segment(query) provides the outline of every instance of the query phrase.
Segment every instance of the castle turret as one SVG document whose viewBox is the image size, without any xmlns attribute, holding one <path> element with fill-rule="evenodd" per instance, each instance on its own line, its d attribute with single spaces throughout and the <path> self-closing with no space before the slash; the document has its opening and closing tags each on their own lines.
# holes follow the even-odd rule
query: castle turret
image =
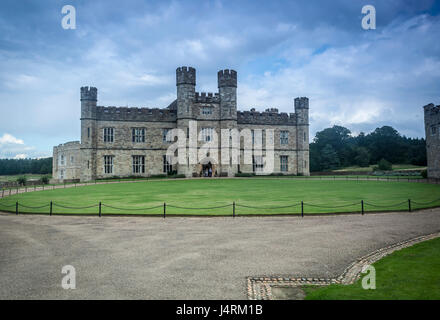
<svg viewBox="0 0 440 320">
<path fill-rule="evenodd" d="M 97 145 L 97 129 L 96 118 L 97 96 L 97 88 L 93 87 L 82 87 L 80 92 L 81 96 L 81 144 L 80 148 L 81 158 L 81 173 L 80 177 L 81 181 L 88 181 L 96 178 L 96 151 L 94 151 Z"/>
<path fill-rule="evenodd" d="M 296 142 L 297 146 L 297 174 L 302 175 L 308 175 L 310 174 L 308 161 L 309 157 L 309 99 L 306 97 L 301 97 L 299 98 L 295 98 L 294 103 L 297 125 L 297 138 Z"/>
<path fill-rule="evenodd" d="M 194 102 L 195 96 L 196 74 L 196 70 L 191 67 L 187 67 L 183 66 L 176 69 L 176 75 L 177 97 L 177 118 L 192 118 L 192 107 Z"/>
<path fill-rule="evenodd" d="M 222 120 L 237 120 L 237 72 L 234 70 L 227 70 L 220 70 L 218 73 L 218 84 L 220 99 L 220 114 Z"/>
</svg>

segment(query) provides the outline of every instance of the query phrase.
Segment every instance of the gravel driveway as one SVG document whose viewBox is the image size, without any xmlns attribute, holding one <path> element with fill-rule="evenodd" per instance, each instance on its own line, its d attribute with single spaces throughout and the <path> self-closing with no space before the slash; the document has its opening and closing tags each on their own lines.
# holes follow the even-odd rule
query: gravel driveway
<svg viewBox="0 0 440 320">
<path fill-rule="evenodd" d="M 246 277 L 251 276 L 266 276 L 275 275 L 335 278 L 355 259 L 381 247 L 418 236 L 440 231 L 440 208 L 410 213 L 395 213 L 304 217 L 243 217 L 181 218 L 115 217 L 41 216 L 0 214 L 0 299 L 246 299 Z M 64 265 L 73 265 L 76 271 L 76 290 L 64 290 L 61 286 L 62 275 L 61 270 Z"/>
</svg>

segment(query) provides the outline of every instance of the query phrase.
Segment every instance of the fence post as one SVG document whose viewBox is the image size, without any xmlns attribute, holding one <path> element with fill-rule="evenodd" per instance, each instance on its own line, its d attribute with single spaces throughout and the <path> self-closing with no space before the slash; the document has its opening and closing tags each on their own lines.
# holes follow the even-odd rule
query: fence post
<svg viewBox="0 0 440 320">
<path fill-rule="evenodd" d="M 362 215 L 364 215 L 364 202 L 365 201 L 361 200 L 361 205 Z"/>
<path fill-rule="evenodd" d="M 163 217 L 165 220 L 166 216 L 166 204 L 164 201 L 163 208 Z"/>
<path fill-rule="evenodd" d="M 18 209 L 19 211 L 18 207 L 19 205 L 17 200 L 16 205 L 16 215 L 18 215 Z"/>
<path fill-rule="evenodd" d="M 44 192 L 44 186 L 43 184 L 42 189 Z"/>
<path fill-rule="evenodd" d="M 101 217 L 101 202 L 99 202 L 99 217 Z"/>
<path fill-rule="evenodd" d="M 303 201 L 301 201 L 301 216 L 304 217 L 304 208 Z"/>
<path fill-rule="evenodd" d="M 52 214 L 53 202 L 51 200 L 50 205 L 50 217 Z"/>
<path fill-rule="evenodd" d="M 411 201 L 412 200 L 408 199 L 408 209 L 410 213 L 411 211 Z"/>
<path fill-rule="evenodd" d="M 235 218 L 235 200 L 233 203 L 233 218 Z"/>
</svg>

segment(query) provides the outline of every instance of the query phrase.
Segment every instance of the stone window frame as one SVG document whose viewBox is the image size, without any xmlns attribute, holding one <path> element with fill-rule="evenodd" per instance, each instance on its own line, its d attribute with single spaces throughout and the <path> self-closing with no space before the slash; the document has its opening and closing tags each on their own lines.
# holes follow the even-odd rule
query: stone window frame
<svg viewBox="0 0 440 320">
<path fill-rule="evenodd" d="M 201 137 L 203 142 L 209 142 L 213 141 L 214 133 L 213 135 L 214 129 L 215 128 L 209 127 L 205 127 L 201 129 Z"/>
<path fill-rule="evenodd" d="M 60 178 L 61 180 L 64 179 L 64 169 L 61 169 L 60 172 Z"/>
<path fill-rule="evenodd" d="M 162 141 L 166 143 L 170 143 L 173 142 L 171 136 L 168 136 L 168 132 L 169 132 L 173 129 L 171 128 L 162 128 Z"/>
<path fill-rule="evenodd" d="M 283 172 L 288 172 L 288 160 L 289 156 L 287 155 L 280 155 L 280 171 Z"/>
<path fill-rule="evenodd" d="M 204 115 L 212 115 L 213 113 L 213 108 L 210 106 L 202 106 L 201 109 L 201 114 Z"/>
<path fill-rule="evenodd" d="M 70 162 L 73 166 L 74 162 L 74 156 L 70 156 Z"/>
<path fill-rule="evenodd" d="M 132 173 L 135 174 L 144 174 L 145 172 L 145 156 L 143 155 L 133 155 L 132 158 Z"/>
<path fill-rule="evenodd" d="M 115 131 L 113 127 L 106 127 L 104 128 L 103 129 L 103 141 L 106 143 L 113 143 L 114 141 L 114 131 Z"/>
<path fill-rule="evenodd" d="M 257 156 L 253 155 L 252 158 L 252 168 L 253 172 L 263 172 L 264 166 L 264 159 L 262 155 L 261 156 Z M 256 160 L 257 158 L 258 160 L 258 161 Z"/>
<path fill-rule="evenodd" d="M 172 163 L 172 156 L 167 155 L 163 155 L 163 173 L 169 174 L 168 173 L 172 172 L 173 168 Z"/>
<path fill-rule="evenodd" d="M 255 144 L 255 130 L 260 130 L 261 132 L 261 146 L 263 146 L 264 139 L 265 133 L 265 129 L 251 129 L 251 133 L 252 143 L 253 147 Z"/>
<path fill-rule="evenodd" d="M 280 130 L 280 145 L 288 145 L 289 143 L 289 131 L 287 130 Z"/>
<path fill-rule="evenodd" d="M 145 143 L 146 139 L 146 130 L 145 128 L 137 127 L 136 128 L 132 128 L 132 142 L 135 143 Z"/>
<path fill-rule="evenodd" d="M 60 161 L 59 162 L 60 166 L 64 166 L 65 164 L 65 159 L 64 154 L 61 154 L 60 157 Z"/>
<path fill-rule="evenodd" d="M 435 136 L 437 133 L 437 126 L 435 125 L 433 125 L 430 127 L 431 131 L 430 129 L 431 136 Z"/>
<path fill-rule="evenodd" d="M 114 160 L 114 156 L 112 155 L 104 155 L 104 164 L 103 168 L 104 170 L 104 174 L 113 174 Z"/>
</svg>

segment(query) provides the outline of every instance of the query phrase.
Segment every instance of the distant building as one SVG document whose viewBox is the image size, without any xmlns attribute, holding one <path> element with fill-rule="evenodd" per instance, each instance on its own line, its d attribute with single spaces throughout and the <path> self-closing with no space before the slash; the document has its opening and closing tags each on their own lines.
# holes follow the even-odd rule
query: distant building
<svg viewBox="0 0 440 320">
<path fill-rule="evenodd" d="M 309 175 L 309 98 L 301 97 L 294 100 L 294 113 L 279 113 L 277 108 L 269 108 L 265 112 L 249 111 L 237 111 L 237 73 L 233 70 L 222 70 L 218 72 L 218 93 L 200 93 L 195 91 L 196 83 L 196 69 L 189 67 L 178 67 L 176 73 L 177 99 L 164 109 L 152 108 L 104 107 L 97 105 L 98 96 L 96 87 L 81 87 L 81 142 L 71 142 L 54 147 L 53 160 L 53 178 L 60 181 L 75 180 L 87 181 L 101 178 L 137 176 L 146 176 L 174 172 L 190 177 L 204 176 L 209 170 L 209 176 L 233 176 L 238 172 L 251 173 L 260 171 L 262 166 L 262 155 L 254 155 L 250 163 L 243 163 L 243 145 L 239 137 L 240 146 L 234 149 L 238 155 L 238 161 L 217 161 L 209 156 L 195 163 L 188 161 L 173 164 L 171 157 L 166 155 L 167 150 L 173 142 L 167 135 L 169 130 L 177 128 L 184 132 L 184 139 L 189 140 L 191 123 L 197 122 L 199 139 L 192 148 L 198 150 L 207 142 L 213 141 L 213 136 L 219 137 L 224 130 L 248 130 L 252 135 L 252 143 L 266 136 L 265 130 L 270 129 L 273 134 L 273 172 L 282 174 Z M 215 144 L 217 160 L 228 153 L 219 145 Z M 254 136 L 257 131 L 263 133 Z M 263 157 L 267 150 L 263 148 Z"/>
<path fill-rule="evenodd" d="M 427 159 L 427 170 L 429 178 L 440 178 L 440 105 L 436 106 L 432 103 L 424 106 L 424 111 L 425 133 L 426 137 Z"/>
</svg>

